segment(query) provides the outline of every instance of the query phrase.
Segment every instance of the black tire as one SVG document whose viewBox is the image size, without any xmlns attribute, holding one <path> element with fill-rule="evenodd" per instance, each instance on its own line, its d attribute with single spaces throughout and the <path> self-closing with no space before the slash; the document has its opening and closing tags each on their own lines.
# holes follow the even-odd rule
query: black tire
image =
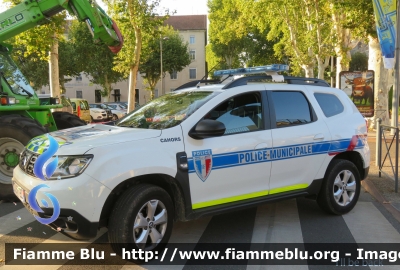
<svg viewBox="0 0 400 270">
<path fill-rule="evenodd" d="M 132 187 L 122 194 L 116 203 L 109 219 L 108 233 L 109 241 L 113 249 L 116 253 L 121 254 L 122 248 L 126 250 L 139 249 L 155 251 L 163 248 L 169 240 L 172 230 L 173 223 L 174 209 L 171 198 L 165 190 L 157 186 L 146 184 L 140 184 L 140 185 Z M 152 223 L 158 220 L 149 221 L 149 214 L 147 206 L 152 200 L 153 206 L 156 200 L 158 203 L 153 216 L 158 216 L 160 222 L 162 216 L 166 218 L 166 222 L 156 225 Z M 140 236 L 145 236 L 142 238 L 147 240 L 144 245 L 139 245 L 135 243 L 135 239 Z M 158 234 L 162 236 L 158 244 L 151 244 L 152 238 Z M 140 222 L 141 225 L 133 232 L 134 225 Z M 159 213 L 163 209 L 167 212 L 164 216 Z M 143 219 L 139 219 L 139 213 L 142 213 Z"/>
<path fill-rule="evenodd" d="M 112 118 L 109 120 L 112 121 L 118 120 L 118 116 L 115 114 L 113 114 Z"/>
<path fill-rule="evenodd" d="M 11 179 L 13 169 L 19 164 L 14 160 L 12 164 L 8 164 L 10 160 L 6 161 L 6 155 L 10 157 L 8 153 L 13 153 L 14 159 L 18 157 L 18 163 L 19 161 L 19 156 L 25 145 L 34 137 L 47 133 L 49 131 L 41 125 L 37 120 L 20 115 L 5 115 L 0 117 L 0 166 L 2 166 L 0 169 L 0 200 L 8 200 L 13 201 L 17 200 L 12 188 Z M 7 165 L 15 165 L 16 166 L 9 166 Z"/>
<path fill-rule="evenodd" d="M 53 112 L 53 117 L 54 119 L 58 130 L 76 127 L 86 125 L 86 123 L 77 116 L 73 114 L 66 112 Z"/>
<path fill-rule="evenodd" d="M 325 211 L 332 214 L 339 215 L 347 213 L 353 209 L 357 202 L 359 197 L 361 187 L 361 183 L 359 171 L 353 163 L 347 160 L 337 159 L 338 160 L 333 160 L 327 170 L 322 187 L 317 199 L 319 206 Z M 346 199 L 349 198 L 349 201 Z"/>
</svg>

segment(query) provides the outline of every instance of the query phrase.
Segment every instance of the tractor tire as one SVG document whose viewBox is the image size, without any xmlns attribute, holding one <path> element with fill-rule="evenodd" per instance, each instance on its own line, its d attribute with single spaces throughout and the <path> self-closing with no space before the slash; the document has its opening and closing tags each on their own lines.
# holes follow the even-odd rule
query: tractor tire
<svg viewBox="0 0 400 270">
<path fill-rule="evenodd" d="M 11 179 L 13 174 L 13 170 L 19 163 L 19 157 L 24 148 L 32 138 L 46 133 L 49 131 L 36 120 L 20 115 L 5 115 L 0 117 L 0 195 L 0 200 L 14 201 L 18 200 L 13 191 L 12 183 Z"/>
<path fill-rule="evenodd" d="M 53 112 L 53 117 L 54 119 L 58 130 L 82 126 L 86 125 L 86 123 L 77 116 L 73 114 L 71 114 L 67 112 Z"/>
</svg>

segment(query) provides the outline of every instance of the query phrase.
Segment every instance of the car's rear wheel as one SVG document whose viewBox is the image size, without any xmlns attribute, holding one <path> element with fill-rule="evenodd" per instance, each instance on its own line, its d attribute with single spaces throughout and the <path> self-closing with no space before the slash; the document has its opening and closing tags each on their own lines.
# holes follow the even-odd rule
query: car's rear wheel
<svg viewBox="0 0 400 270">
<path fill-rule="evenodd" d="M 348 160 L 339 159 L 333 160 L 329 167 L 325 176 L 323 185 L 322 185 L 320 194 L 318 196 L 317 202 L 322 209 L 329 213 L 340 215 L 347 213 L 352 210 L 357 203 L 361 187 L 361 182 L 358 170 L 354 164 Z"/>
<path fill-rule="evenodd" d="M 168 193 L 163 189 L 153 185 L 145 184 L 141 184 L 127 190 L 119 199 L 116 203 L 110 217 L 108 232 L 110 244 L 116 253 L 121 253 L 122 248 L 129 249 L 139 249 L 152 251 L 161 249 L 168 241 L 171 234 L 173 223 L 174 210 L 172 201 Z"/>
</svg>

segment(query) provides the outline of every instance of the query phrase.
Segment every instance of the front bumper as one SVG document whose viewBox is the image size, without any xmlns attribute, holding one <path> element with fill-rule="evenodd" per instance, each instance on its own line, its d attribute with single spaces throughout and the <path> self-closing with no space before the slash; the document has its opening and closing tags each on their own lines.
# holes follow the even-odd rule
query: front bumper
<svg viewBox="0 0 400 270">
<path fill-rule="evenodd" d="M 98 228 L 101 211 L 105 201 L 110 193 L 109 189 L 94 179 L 84 174 L 77 177 L 63 180 L 44 181 L 26 174 L 18 165 L 14 170 L 13 183 L 15 183 L 24 190 L 24 198 L 26 199 L 21 200 L 25 207 L 32 215 L 44 218 L 50 218 L 53 214 L 55 206 L 48 202 L 49 198 L 47 194 L 51 194 L 57 199 L 60 209 L 60 213 L 57 219 L 48 225 L 51 228 L 64 234 L 65 235 L 78 240 L 84 240 L 96 237 Z M 37 203 L 43 212 L 39 213 L 33 210 L 29 202 L 28 197 L 33 188 L 41 184 L 45 184 L 49 187 L 42 188 L 38 190 L 35 198 Z"/>
</svg>

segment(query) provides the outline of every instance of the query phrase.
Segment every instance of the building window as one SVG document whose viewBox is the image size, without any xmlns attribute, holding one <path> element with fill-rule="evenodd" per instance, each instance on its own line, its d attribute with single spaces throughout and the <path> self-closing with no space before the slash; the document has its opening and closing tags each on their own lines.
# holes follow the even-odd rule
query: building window
<svg viewBox="0 0 400 270">
<path fill-rule="evenodd" d="M 159 93 L 158 95 L 158 89 L 154 89 L 154 98 L 158 98 Z"/>
<path fill-rule="evenodd" d="M 120 98 L 121 94 L 120 93 L 120 89 L 114 89 L 114 95 L 113 93 L 114 97 L 114 101 L 116 102 L 120 102 Z"/>
<path fill-rule="evenodd" d="M 192 79 L 196 79 L 196 68 L 190 68 L 189 71 L 189 78 Z"/>
<path fill-rule="evenodd" d="M 76 98 L 78 98 L 82 99 L 83 98 L 82 91 L 83 90 L 76 90 Z"/>
<path fill-rule="evenodd" d="M 101 90 L 95 90 L 95 103 L 101 103 Z"/>
<path fill-rule="evenodd" d="M 196 36 L 192 35 L 190 37 L 190 44 L 194 44 L 195 42 L 195 37 Z"/>
<path fill-rule="evenodd" d="M 77 82 L 80 81 L 82 81 L 82 76 L 80 75 L 75 78 Z"/>
<path fill-rule="evenodd" d="M 191 60 L 195 60 L 196 56 L 194 55 L 196 54 L 195 50 L 191 50 L 190 49 L 189 54 Z"/>
<path fill-rule="evenodd" d="M 177 78 L 177 71 L 172 71 L 170 74 L 170 79 L 172 80 L 176 80 Z"/>
</svg>

